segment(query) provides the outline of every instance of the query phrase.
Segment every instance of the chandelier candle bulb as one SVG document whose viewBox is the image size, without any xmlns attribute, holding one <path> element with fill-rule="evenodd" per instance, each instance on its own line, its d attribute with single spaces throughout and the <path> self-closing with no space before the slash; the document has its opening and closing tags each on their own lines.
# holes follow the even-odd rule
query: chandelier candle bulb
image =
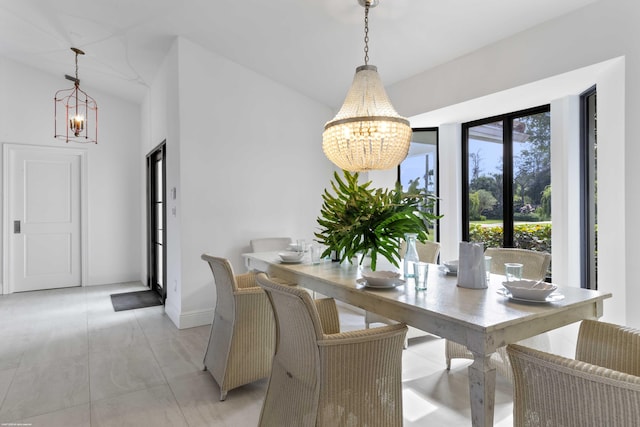
<svg viewBox="0 0 640 427">
<path fill-rule="evenodd" d="M 78 115 L 74 117 L 70 120 L 70 121 L 71 130 L 73 131 L 75 136 L 77 137 L 84 128 L 84 117 Z"/>
</svg>

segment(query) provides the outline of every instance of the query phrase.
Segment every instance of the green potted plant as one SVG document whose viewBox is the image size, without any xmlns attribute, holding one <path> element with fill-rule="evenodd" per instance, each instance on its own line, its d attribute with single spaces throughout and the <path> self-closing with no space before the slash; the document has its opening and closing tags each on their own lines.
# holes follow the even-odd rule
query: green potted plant
<svg viewBox="0 0 640 427">
<path fill-rule="evenodd" d="M 371 188 L 371 181 L 362 184 L 358 183 L 359 174 L 345 171 L 343 180 L 336 171 L 331 186 L 335 194 L 331 194 L 326 188 L 323 194 L 323 204 L 317 221 L 320 226 L 320 231 L 314 234 L 318 242 L 326 246 L 323 257 L 334 251 L 339 255 L 341 263 L 347 260 L 351 262 L 352 258 L 360 254 L 371 256 L 371 269 L 376 270 L 377 256 L 381 255 L 394 265 L 398 267 L 400 258 L 399 251 L 400 243 L 406 233 L 416 233 L 418 241 L 425 242 L 429 232 L 427 227 L 440 217 L 431 213 L 436 197 L 418 186 L 418 180 L 412 181 L 407 191 L 403 191 L 401 185 L 397 182 L 394 189 Z"/>
</svg>

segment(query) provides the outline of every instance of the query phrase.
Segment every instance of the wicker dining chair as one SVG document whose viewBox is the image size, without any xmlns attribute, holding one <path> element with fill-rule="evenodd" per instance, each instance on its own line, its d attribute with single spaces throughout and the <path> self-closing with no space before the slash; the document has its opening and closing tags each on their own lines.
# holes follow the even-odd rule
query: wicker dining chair
<svg viewBox="0 0 640 427">
<path fill-rule="evenodd" d="M 521 263 L 523 266 L 522 278 L 532 280 L 544 280 L 551 261 L 551 256 L 549 253 L 515 248 L 487 248 L 485 251 L 485 256 L 492 256 L 490 273 L 505 275 L 504 266 L 505 263 Z M 451 360 L 455 358 L 474 359 L 473 354 L 463 345 L 446 339 L 445 346 L 445 357 L 447 370 L 451 369 Z M 505 347 L 500 347 L 490 360 L 492 364 L 500 374 L 512 381 L 512 373 Z M 543 341 L 545 337 L 533 337 L 525 341 L 528 345 L 536 344 Z"/>
<path fill-rule="evenodd" d="M 608 324 L 598 325 L 593 321 L 583 321 L 579 335 L 576 355 L 602 363 L 598 364 L 566 358 L 515 344 L 507 345 L 507 351 L 513 371 L 514 383 L 514 398 L 513 421 L 515 426 L 616 427 L 638 427 L 640 418 L 640 378 L 637 374 L 640 345 L 640 332 Z M 637 372 L 634 374 L 608 367 L 619 367 Z"/>
<path fill-rule="evenodd" d="M 491 256 L 491 273 L 505 275 L 504 263 L 519 263 L 523 265 L 522 278 L 532 280 L 545 280 L 551 260 L 551 256 L 549 253 L 524 249 L 514 248 L 487 248 L 485 251 L 485 256 Z"/>
<path fill-rule="evenodd" d="M 640 330 L 599 321 L 585 320 L 581 322 L 578 336 L 575 359 L 581 361 L 639 377 L 640 377 Z M 640 412 L 637 417 L 640 421 Z"/>
<path fill-rule="evenodd" d="M 434 264 L 437 263 L 440 250 L 440 244 L 437 242 L 426 241 L 428 242 L 416 242 L 416 247 L 420 261 Z M 397 322 L 372 312 L 365 311 L 365 327 L 369 328 L 371 323 L 376 323 L 393 324 Z M 418 336 L 427 334 L 414 328 L 409 327 L 408 337 L 412 338 Z M 403 258 L 406 251 L 406 244 L 403 240 L 401 244 L 400 251 L 401 258 Z M 408 339 L 405 340 L 404 348 L 407 348 L 408 344 Z"/>
<path fill-rule="evenodd" d="M 209 340 L 204 358 L 204 370 L 208 369 L 220 388 L 220 401 L 226 400 L 227 391 L 269 376 L 275 347 L 275 322 L 272 309 L 266 294 L 256 283 L 255 272 L 235 275 L 229 260 L 204 254 L 200 257 L 208 262 L 214 277 L 217 299 Z"/>
<path fill-rule="evenodd" d="M 268 278 L 263 272 L 257 275 L 257 283 L 264 288 L 272 304 L 276 320 L 277 342 L 270 378 L 260 417 L 259 426 L 335 426 L 339 425 L 376 426 L 401 426 L 403 421 L 401 373 L 402 345 L 407 328 L 403 323 L 372 329 L 339 333 L 339 323 L 323 320 L 328 313 L 337 319 L 337 311 L 334 300 L 329 298 L 314 301 L 305 290 L 294 285 L 284 285 Z"/>
<path fill-rule="evenodd" d="M 292 239 L 288 237 L 272 237 L 268 238 L 262 238 L 254 239 L 250 240 L 250 246 L 252 252 L 262 252 L 273 251 L 286 250 L 292 242 Z"/>
</svg>

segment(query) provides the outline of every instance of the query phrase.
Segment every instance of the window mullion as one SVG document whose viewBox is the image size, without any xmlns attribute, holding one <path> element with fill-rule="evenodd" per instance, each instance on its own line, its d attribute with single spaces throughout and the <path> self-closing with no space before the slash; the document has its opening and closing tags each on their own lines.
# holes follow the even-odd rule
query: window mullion
<svg viewBox="0 0 640 427">
<path fill-rule="evenodd" d="M 503 243 L 504 247 L 514 247 L 513 206 L 513 183 L 514 179 L 513 156 L 513 117 L 507 117 L 503 122 L 503 212 Z"/>
<path fill-rule="evenodd" d="M 463 140 L 462 147 L 462 168 L 461 179 L 463 188 L 462 189 L 462 197 L 461 204 L 463 214 L 462 215 L 462 241 L 469 241 L 469 228 L 470 224 L 469 213 L 469 173 L 468 169 L 469 157 L 469 125 L 465 123 L 462 127 L 462 136 Z"/>
</svg>

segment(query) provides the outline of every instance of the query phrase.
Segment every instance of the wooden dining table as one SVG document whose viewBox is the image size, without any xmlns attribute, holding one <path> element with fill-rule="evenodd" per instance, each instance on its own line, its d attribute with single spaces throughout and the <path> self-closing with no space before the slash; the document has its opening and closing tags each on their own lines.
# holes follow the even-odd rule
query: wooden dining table
<svg viewBox="0 0 640 427">
<path fill-rule="evenodd" d="M 472 426 L 493 426 L 495 391 L 495 368 L 488 362 L 491 356 L 499 347 L 585 319 L 595 319 L 603 316 L 603 299 L 610 298 L 612 294 L 566 286 L 558 286 L 558 292 L 564 297 L 553 302 L 535 303 L 513 300 L 503 294 L 503 276 L 491 274 L 487 289 L 470 289 L 457 286 L 457 277 L 446 274 L 442 267 L 434 264 L 429 265 L 426 291 L 416 291 L 411 279 L 396 287 L 385 289 L 369 288 L 361 277 L 361 267 L 328 261 L 312 264 L 306 259 L 299 263 L 282 263 L 277 252 L 243 254 L 247 268 L 260 271 L 363 309 L 406 324 L 467 346 L 475 358 L 468 368 Z"/>
</svg>

